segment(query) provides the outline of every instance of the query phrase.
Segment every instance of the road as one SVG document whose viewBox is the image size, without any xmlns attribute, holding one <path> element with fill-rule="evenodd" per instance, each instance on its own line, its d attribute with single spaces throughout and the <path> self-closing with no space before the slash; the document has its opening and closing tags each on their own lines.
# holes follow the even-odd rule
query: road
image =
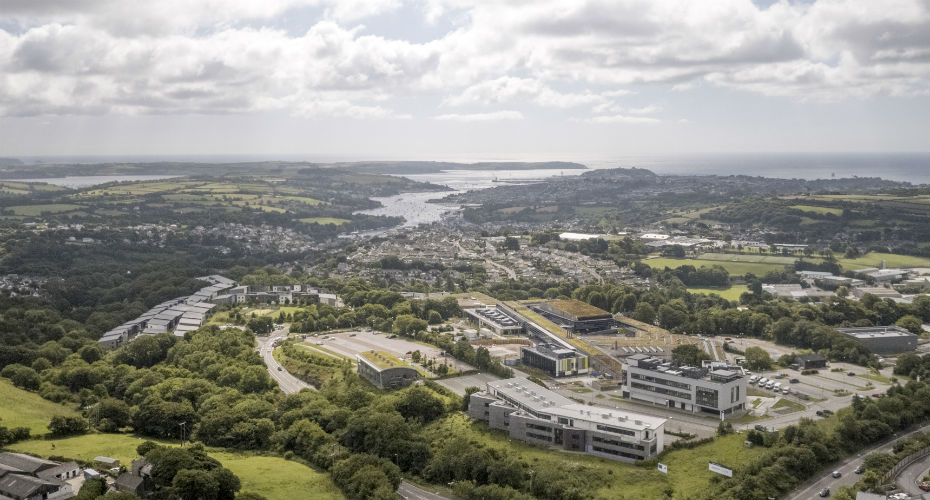
<svg viewBox="0 0 930 500">
<path fill-rule="evenodd" d="M 818 498 L 820 490 L 826 487 L 830 489 L 831 495 L 835 494 L 838 488 L 842 486 L 852 486 L 862 477 L 854 473 L 855 468 L 861 464 L 864 457 L 871 453 L 888 453 L 892 452 L 894 444 L 897 440 L 917 432 L 925 432 L 930 430 L 930 424 L 896 437 L 884 441 L 867 449 L 861 451 L 854 456 L 849 458 L 830 469 L 822 472 L 823 477 L 808 482 L 798 490 L 785 497 L 789 499 L 806 500 Z M 841 472 L 843 477 L 833 478 L 830 473 L 835 470 Z"/>
<path fill-rule="evenodd" d="M 914 497 L 919 497 L 926 493 L 918 488 L 917 484 L 930 467 L 930 455 L 913 463 L 905 469 L 901 471 L 896 481 L 897 486 L 905 492 Z"/>
<path fill-rule="evenodd" d="M 451 500 L 447 497 L 444 497 L 436 493 L 430 492 L 406 482 L 402 482 L 398 488 L 397 493 L 406 500 Z"/>
<path fill-rule="evenodd" d="M 286 370 L 274 359 L 272 346 L 273 340 L 276 336 L 286 336 L 286 329 L 284 332 L 278 331 L 271 335 L 266 337 L 257 336 L 258 349 L 265 363 L 271 377 L 276 381 L 283 392 L 287 394 L 293 394 L 305 388 L 316 390 L 314 386 L 303 381 L 292 375 Z"/>
<path fill-rule="evenodd" d="M 285 394 L 292 394 L 306 388 L 316 391 L 315 387 L 293 376 L 274 359 L 272 343 L 274 338 L 278 336 L 286 336 L 288 332 L 286 327 L 284 330 L 278 330 L 266 337 L 256 336 L 259 351 L 267 367 L 269 373 Z M 407 482 L 401 482 L 397 492 L 406 500 L 452 500 L 421 489 Z"/>
</svg>

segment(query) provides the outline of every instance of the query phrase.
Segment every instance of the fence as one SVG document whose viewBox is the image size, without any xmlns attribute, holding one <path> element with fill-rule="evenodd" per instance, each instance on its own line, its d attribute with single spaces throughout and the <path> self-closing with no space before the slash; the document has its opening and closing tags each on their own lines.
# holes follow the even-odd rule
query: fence
<svg viewBox="0 0 930 500">
<path fill-rule="evenodd" d="M 930 446 L 927 446 L 903 459 L 882 477 L 880 483 L 882 489 L 889 489 L 894 486 L 895 481 L 900 472 L 918 460 L 930 455 Z"/>
</svg>

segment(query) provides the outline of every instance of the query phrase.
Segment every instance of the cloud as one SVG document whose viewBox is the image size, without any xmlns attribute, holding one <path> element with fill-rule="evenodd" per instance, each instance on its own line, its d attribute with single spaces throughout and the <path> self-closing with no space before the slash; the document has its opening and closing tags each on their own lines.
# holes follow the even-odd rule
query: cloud
<svg viewBox="0 0 930 500">
<path fill-rule="evenodd" d="M 659 119 L 647 117 L 616 114 L 617 115 L 601 115 L 582 120 L 590 123 L 601 124 L 642 124 L 653 125 L 662 122 Z"/>
<path fill-rule="evenodd" d="M 399 108 L 437 102 L 460 111 L 445 117 L 523 117 L 519 111 L 483 112 L 498 107 L 591 110 L 594 123 L 642 123 L 659 108 L 639 103 L 637 108 L 617 102 L 635 86 L 679 90 L 708 85 L 794 99 L 835 101 L 873 97 L 927 95 L 930 91 L 930 12 L 925 0 L 778 2 L 761 9 L 748 0 L 719 0 L 708 4 L 686 0 L 580 0 L 574 3 L 555 0 L 416 0 L 416 9 L 404 9 L 404 0 L 43 0 L 7 0 L 0 10 L 0 63 L 0 115 L 178 113 L 242 113 L 279 109 L 303 116 L 406 117 L 411 111 Z M 433 24 L 455 12 L 449 31 L 420 42 L 371 34 L 384 32 L 358 23 L 378 21 L 380 14 L 413 12 Z M 303 32 L 281 28 L 295 13 L 316 15 Z"/>
<path fill-rule="evenodd" d="M 509 110 L 502 110 L 494 112 L 465 114 L 445 114 L 433 117 L 437 120 L 451 121 L 468 122 L 499 121 L 510 120 L 520 120 L 524 119 L 523 114 L 517 111 Z"/>
</svg>

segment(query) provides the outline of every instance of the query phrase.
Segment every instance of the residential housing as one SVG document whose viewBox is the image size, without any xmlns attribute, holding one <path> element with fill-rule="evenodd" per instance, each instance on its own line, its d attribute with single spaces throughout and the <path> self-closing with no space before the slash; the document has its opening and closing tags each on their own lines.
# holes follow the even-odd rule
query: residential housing
<svg viewBox="0 0 930 500">
<path fill-rule="evenodd" d="M 577 403 L 522 377 L 488 382 L 485 391 L 470 395 L 468 414 L 473 419 L 487 421 L 490 427 L 508 432 L 511 438 L 539 445 L 552 446 L 618 460 L 627 461 L 650 459 L 661 453 L 664 447 L 664 431 L 665 419 L 629 412 Z"/>
</svg>

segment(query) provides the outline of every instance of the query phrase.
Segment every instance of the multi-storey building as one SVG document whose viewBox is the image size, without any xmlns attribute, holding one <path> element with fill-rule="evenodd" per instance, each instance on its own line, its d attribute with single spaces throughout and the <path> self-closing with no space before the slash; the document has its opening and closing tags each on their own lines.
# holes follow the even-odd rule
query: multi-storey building
<svg viewBox="0 0 930 500">
<path fill-rule="evenodd" d="M 522 364 L 543 370 L 554 377 L 570 376 L 584 374 L 589 371 L 589 358 L 576 350 L 552 344 L 540 344 L 533 346 L 521 346 Z"/>
<path fill-rule="evenodd" d="M 643 354 L 636 354 L 626 358 L 624 367 L 625 379 L 623 396 L 695 413 L 700 412 L 728 415 L 745 411 L 746 379 L 741 368 L 728 366 L 722 363 L 714 363 L 707 367 L 677 366 L 670 362 Z"/>
<path fill-rule="evenodd" d="M 560 447 L 567 450 L 584 452 L 617 460 L 632 461 L 652 458 L 663 450 L 665 419 L 622 411 L 576 403 L 523 377 L 488 382 L 486 390 L 470 396 L 468 413 L 472 418 L 487 421 L 490 427 L 507 431 L 512 438 L 536 444 Z"/>
</svg>

